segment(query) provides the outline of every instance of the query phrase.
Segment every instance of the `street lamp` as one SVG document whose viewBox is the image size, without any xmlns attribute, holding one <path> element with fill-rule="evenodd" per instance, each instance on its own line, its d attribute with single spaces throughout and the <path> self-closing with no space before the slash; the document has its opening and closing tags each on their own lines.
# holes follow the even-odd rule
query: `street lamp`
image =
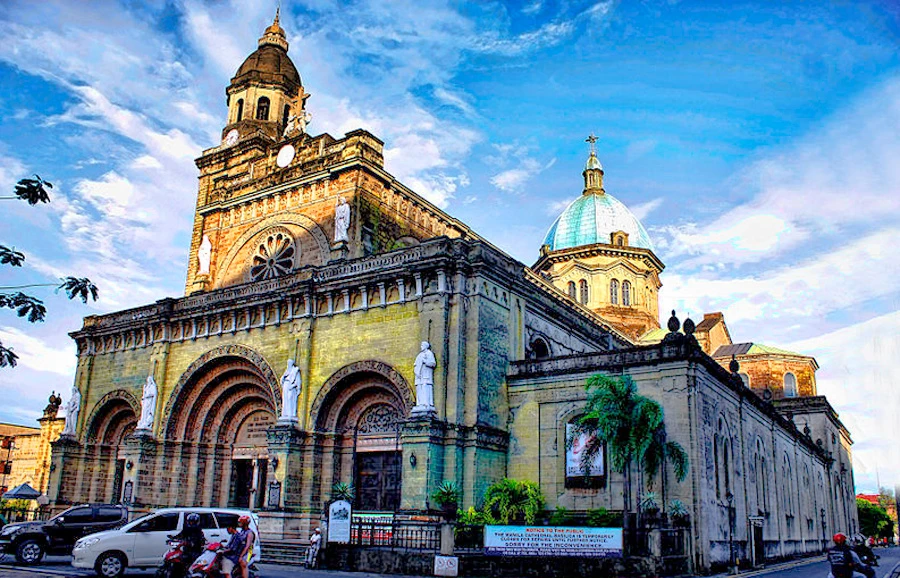
<svg viewBox="0 0 900 578">
<path fill-rule="evenodd" d="M 821 520 L 822 532 L 823 551 L 825 551 L 827 547 L 826 519 L 826 513 L 824 508 L 821 508 L 820 511 Z"/>
<path fill-rule="evenodd" d="M 729 532 L 729 559 L 730 573 L 737 574 L 738 570 L 735 558 L 733 538 L 735 521 L 734 503 L 734 495 L 729 491 L 725 495 L 728 506 Z"/>
</svg>

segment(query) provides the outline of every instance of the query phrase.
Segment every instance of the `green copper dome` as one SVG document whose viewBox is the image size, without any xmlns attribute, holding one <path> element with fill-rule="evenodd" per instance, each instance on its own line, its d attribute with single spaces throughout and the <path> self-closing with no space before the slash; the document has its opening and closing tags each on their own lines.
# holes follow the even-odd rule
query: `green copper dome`
<svg viewBox="0 0 900 578">
<path fill-rule="evenodd" d="M 626 206 L 607 193 L 587 193 L 582 195 L 568 206 L 552 225 L 544 239 L 544 243 L 552 251 L 600 243 L 611 244 L 611 232 L 622 231 L 628 234 L 628 246 L 648 249 L 655 252 L 650 237 L 642 225 Z"/>
</svg>

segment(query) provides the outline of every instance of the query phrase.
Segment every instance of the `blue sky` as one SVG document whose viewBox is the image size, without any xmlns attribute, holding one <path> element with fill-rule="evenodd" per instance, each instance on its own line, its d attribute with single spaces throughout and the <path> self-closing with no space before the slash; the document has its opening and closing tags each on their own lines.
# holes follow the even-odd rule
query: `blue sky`
<svg viewBox="0 0 900 578">
<path fill-rule="evenodd" d="M 586 135 L 596 133 L 607 189 L 643 219 L 665 264 L 660 309 L 675 308 L 698 319 L 707 311 L 724 311 L 733 338 L 802 350 L 817 357 L 819 385 L 854 434 L 858 489 L 874 489 L 877 469 L 883 484 L 900 482 L 900 369 L 900 284 L 895 246 L 900 231 L 900 21 L 895 2 L 770 3 L 545 1 L 454 3 L 308 0 L 282 3 L 282 22 L 310 98 L 311 132 L 338 135 L 363 127 L 385 140 L 387 170 L 524 262 L 531 263 L 552 220 L 581 190 Z M 28 253 L 26 270 L 0 269 L 2 284 L 36 282 L 71 273 L 89 276 L 101 287 L 102 301 L 85 307 L 47 291 L 48 322 L 31 327 L 8 313 L 0 319 L 0 340 L 21 354 L 20 367 L 0 371 L 0 388 L 10 394 L 0 410 L 0 421 L 31 423 L 53 389 L 68 395 L 74 371 L 74 348 L 65 334 L 80 327 L 80 316 L 134 306 L 182 293 L 197 174 L 193 158 L 218 143 L 225 116 L 224 88 L 272 18 L 275 4 L 245 0 L 154 2 L 73 2 L 3 2 L 0 13 L 0 189 L 9 191 L 18 179 L 35 172 L 55 183 L 52 205 L 35 208 L 5 200 L 0 240 Z"/>
</svg>

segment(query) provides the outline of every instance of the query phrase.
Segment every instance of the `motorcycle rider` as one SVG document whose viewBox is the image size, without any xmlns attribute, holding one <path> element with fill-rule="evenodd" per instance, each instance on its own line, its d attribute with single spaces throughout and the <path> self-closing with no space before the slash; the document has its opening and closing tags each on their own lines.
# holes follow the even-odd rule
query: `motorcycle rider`
<svg viewBox="0 0 900 578">
<path fill-rule="evenodd" d="M 868 564 L 873 567 L 878 565 L 877 561 L 877 557 L 874 553 L 871 548 L 864 540 L 857 537 L 854 541 L 853 549 L 864 563 Z"/>
<path fill-rule="evenodd" d="M 853 578 L 857 576 L 864 576 L 867 578 L 874 578 L 875 574 L 874 570 L 870 567 L 862 563 L 857 554 L 851 549 L 847 543 L 847 537 L 842 533 L 838 533 L 833 536 L 835 546 L 828 551 L 827 558 L 830 564 L 830 578 Z"/>
<path fill-rule="evenodd" d="M 236 568 L 238 576 L 243 576 L 243 571 L 239 563 L 241 554 L 245 550 L 246 542 L 246 533 L 243 529 L 236 530 L 229 528 L 228 530 L 231 537 L 222 554 L 221 565 L 222 572 L 226 578 L 231 578 Z"/>
<path fill-rule="evenodd" d="M 183 550 L 185 559 L 188 566 L 201 554 L 206 543 L 205 535 L 200 527 L 200 516 L 196 513 L 189 513 L 186 518 L 184 527 L 182 531 L 172 537 L 172 539 L 184 541 Z"/>
</svg>

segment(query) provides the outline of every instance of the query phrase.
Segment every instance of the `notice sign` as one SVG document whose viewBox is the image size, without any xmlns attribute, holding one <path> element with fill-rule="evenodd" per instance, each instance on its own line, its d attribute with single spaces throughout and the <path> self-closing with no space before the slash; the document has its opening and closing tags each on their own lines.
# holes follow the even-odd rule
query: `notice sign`
<svg viewBox="0 0 900 578">
<path fill-rule="evenodd" d="M 329 506 L 328 515 L 328 542 L 345 544 L 350 542 L 351 514 L 351 507 L 350 503 L 344 500 L 339 500 L 334 502 Z"/>
<path fill-rule="evenodd" d="M 486 526 L 484 534 L 484 551 L 486 555 L 503 556 L 563 556 L 596 558 L 611 557 L 622 557 L 622 528 L 566 527 Z"/>
<path fill-rule="evenodd" d="M 458 558 L 454 556 L 446 556 L 436 555 L 434 565 L 434 576 L 457 577 L 458 575 Z"/>
<path fill-rule="evenodd" d="M 589 444 L 594 443 L 596 438 L 586 433 L 582 433 L 576 437 L 572 424 L 566 424 L 566 432 L 567 440 L 572 440 L 571 445 L 567 447 L 566 456 L 566 477 L 571 478 L 588 476 L 589 477 L 600 477 L 605 475 L 604 460 L 604 446 L 600 447 L 586 473 L 582 460 L 582 452 Z"/>
</svg>

